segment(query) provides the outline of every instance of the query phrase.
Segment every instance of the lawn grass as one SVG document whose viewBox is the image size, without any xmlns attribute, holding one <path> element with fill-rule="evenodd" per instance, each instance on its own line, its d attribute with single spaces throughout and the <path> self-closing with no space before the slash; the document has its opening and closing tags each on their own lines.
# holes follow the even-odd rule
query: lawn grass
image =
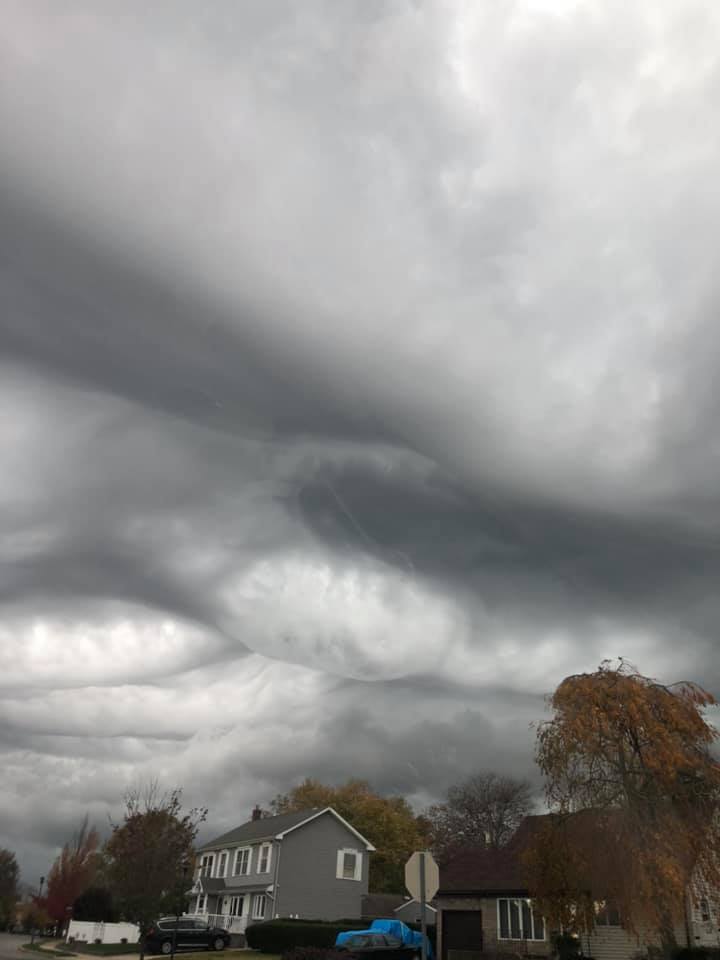
<svg viewBox="0 0 720 960">
<path fill-rule="evenodd" d="M 73 957 L 86 955 L 107 956 L 133 955 L 139 957 L 139 944 L 72 944 L 73 950 L 77 949 L 76 954 L 69 949 L 55 948 L 36 942 L 34 944 L 26 943 L 23 948 L 44 954 L 50 954 L 58 956 Z M 228 948 L 218 955 L 218 960 L 228 958 L 235 960 L 280 960 L 280 954 L 264 954 L 259 951 L 246 948 Z M 215 952 L 211 950 L 195 951 L 183 951 L 176 951 L 176 957 L 204 957 Z M 155 955 L 144 953 L 147 960 Z"/>
<path fill-rule="evenodd" d="M 21 949 L 30 950 L 41 953 L 48 953 L 60 956 L 74 956 L 76 955 L 69 950 L 43 945 L 50 941 L 46 941 L 42 942 L 29 942 L 23 945 Z"/>
<path fill-rule="evenodd" d="M 139 954 L 139 947 L 138 943 L 104 943 L 100 944 L 80 942 L 75 941 L 72 945 L 72 949 L 77 951 L 78 953 L 99 956 L 112 956 L 130 954 Z"/>
</svg>

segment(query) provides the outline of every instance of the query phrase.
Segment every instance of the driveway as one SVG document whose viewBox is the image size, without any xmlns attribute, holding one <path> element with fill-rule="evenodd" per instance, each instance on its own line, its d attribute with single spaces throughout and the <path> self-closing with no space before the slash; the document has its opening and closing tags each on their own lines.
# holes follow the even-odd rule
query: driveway
<svg viewBox="0 0 720 960">
<path fill-rule="evenodd" d="M 19 954 L 18 949 L 21 945 L 29 940 L 29 935 L 23 935 L 9 934 L 0 932 L 0 960 L 19 960 L 20 957 L 28 957 L 28 954 Z"/>
</svg>

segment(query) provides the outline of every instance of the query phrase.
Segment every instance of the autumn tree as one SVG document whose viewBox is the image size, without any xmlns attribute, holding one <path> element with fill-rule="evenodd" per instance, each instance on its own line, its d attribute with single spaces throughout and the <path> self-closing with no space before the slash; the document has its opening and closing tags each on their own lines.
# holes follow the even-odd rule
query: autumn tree
<svg viewBox="0 0 720 960">
<path fill-rule="evenodd" d="M 373 892 L 399 893 L 404 891 L 404 865 L 411 853 L 426 846 L 428 841 L 425 822 L 416 816 L 405 799 L 399 796 L 384 797 L 374 792 L 368 783 L 362 780 L 351 779 L 341 786 L 324 785 L 313 779 L 307 779 L 286 794 L 276 796 L 271 805 L 274 814 L 278 814 L 318 807 L 330 806 L 375 846 L 376 850 L 370 859 L 369 889 Z"/>
<path fill-rule="evenodd" d="M 9 923 L 13 922 L 15 909 L 18 898 L 18 892 L 19 870 L 15 854 L 9 850 L 0 847 L 0 929 L 7 927 Z"/>
<path fill-rule="evenodd" d="M 627 929 L 657 933 L 667 951 L 675 944 L 674 931 L 682 921 L 685 892 L 691 881 L 711 890 L 720 890 L 720 836 L 718 813 L 720 794 L 720 768 L 710 750 L 718 735 L 703 713 L 717 701 L 696 683 L 682 682 L 667 686 L 641 674 L 623 659 L 615 666 L 605 660 L 596 672 L 566 677 L 549 700 L 555 716 L 538 727 L 536 758 L 546 780 L 546 797 L 552 813 L 538 832 L 526 855 L 529 888 L 548 918 L 557 925 L 584 927 L 592 920 L 592 904 L 603 901 L 615 904 Z"/>
<path fill-rule="evenodd" d="M 50 926 L 52 921 L 45 908 L 36 896 L 31 901 L 25 904 L 22 909 L 20 917 L 23 929 L 27 931 L 43 931 Z"/>
<path fill-rule="evenodd" d="M 111 890 L 104 886 L 94 885 L 85 890 L 76 900 L 73 906 L 72 917 L 77 920 L 99 922 L 116 922 L 119 918 L 119 914 L 114 902 Z"/>
<path fill-rule="evenodd" d="M 449 788 L 445 802 L 431 806 L 425 813 L 431 825 L 431 849 L 440 861 L 447 859 L 456 848 L 470 844 L 484 844 L 494 848 L 504 846 L 515 832 L 523 818 L 530 813 L 532 805 L 532 791 L 528 781 L 485 771 L 476 774 Z"/>
<path fill-rule="evenodd" d="M 175 910 L 186 895 L 194 860 L 194 844 L 200 824 L 206 819 L 207 809 L 195 808 L 183 813 L 182 790 L 178 788 L 162 794 L 156 782 L 128 791 L 124 797 L 125 811 L 122 823 L 113 825 L 112 832 L 105 847 L 106 873 L 116 904 L 126 919 L 139 924 L 143 930 L 158 914 Z"/>
<path fill-rule="evenodd" d="M 92 883 L 97 869 L 99 837 L 95 828 L 90 828 L 86 815 L 79 828 L 68 842 L 66 842 L 48 873 L 46 894 L 42 901 L 42 906 L 58 927 L 62 927 L 68 920 L 70 908 L 81 893 Z"/>
</svg>

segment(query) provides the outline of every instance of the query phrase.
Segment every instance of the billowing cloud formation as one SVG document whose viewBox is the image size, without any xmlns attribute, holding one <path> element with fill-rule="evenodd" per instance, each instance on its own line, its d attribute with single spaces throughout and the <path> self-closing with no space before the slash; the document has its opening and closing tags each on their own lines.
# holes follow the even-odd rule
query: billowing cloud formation
<svg viewBox="0 0 720 960">
<path fill-rule="evenodd" d="M 0 546 L 0 843 L 18 850 L 27 879 L 44 872 L 55 848 L 87 809 L 102 824 L 129 783 L 150 775 L 185 787 L 188 802 L 209 805 L 212 832 L 241 821 L 251 806 L 307 774 L 331 781 L 357 774 L 424 804 L 468 771 L 484 766 L 533 777 L 531 722 L 543 718 L 543 697 L 565 674 L 622 654 L 665 680 L 689 677 L 720 689 L 715 653 L 720 614 L 714 586 L 720 567 L 718 498 L 716 264 L 720 15 L 710 3 L 520 2 L 245 3 L 55 4 L 7 3 L 0 52 L 1 187 Z"/>
</svg>

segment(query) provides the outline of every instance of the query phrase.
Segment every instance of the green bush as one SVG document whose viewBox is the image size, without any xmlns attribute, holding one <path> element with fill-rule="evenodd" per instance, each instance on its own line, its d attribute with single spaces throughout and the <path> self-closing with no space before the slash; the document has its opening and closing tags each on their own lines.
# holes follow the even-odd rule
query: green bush
<svg viewBox="0 0 720 960">
<path fill-rule="evenodd" d="M 362 929 L 362 927 L 333 923 L 281 919 L 250 925 L 245 932 L 247 946 L 265 953 L 283 953 L 295 947 L 310 947 L 330 949 L 334 947 L 337 934 L 344 931 Z"/>
<path fill-rule="evenodd" d="M 558 934 L 553 938 L 553 942 L 556 949 L 558 960 L 575 960 L 581 955 L 581 945 L 578 937 L 571 934 Z"/>
</svg>

